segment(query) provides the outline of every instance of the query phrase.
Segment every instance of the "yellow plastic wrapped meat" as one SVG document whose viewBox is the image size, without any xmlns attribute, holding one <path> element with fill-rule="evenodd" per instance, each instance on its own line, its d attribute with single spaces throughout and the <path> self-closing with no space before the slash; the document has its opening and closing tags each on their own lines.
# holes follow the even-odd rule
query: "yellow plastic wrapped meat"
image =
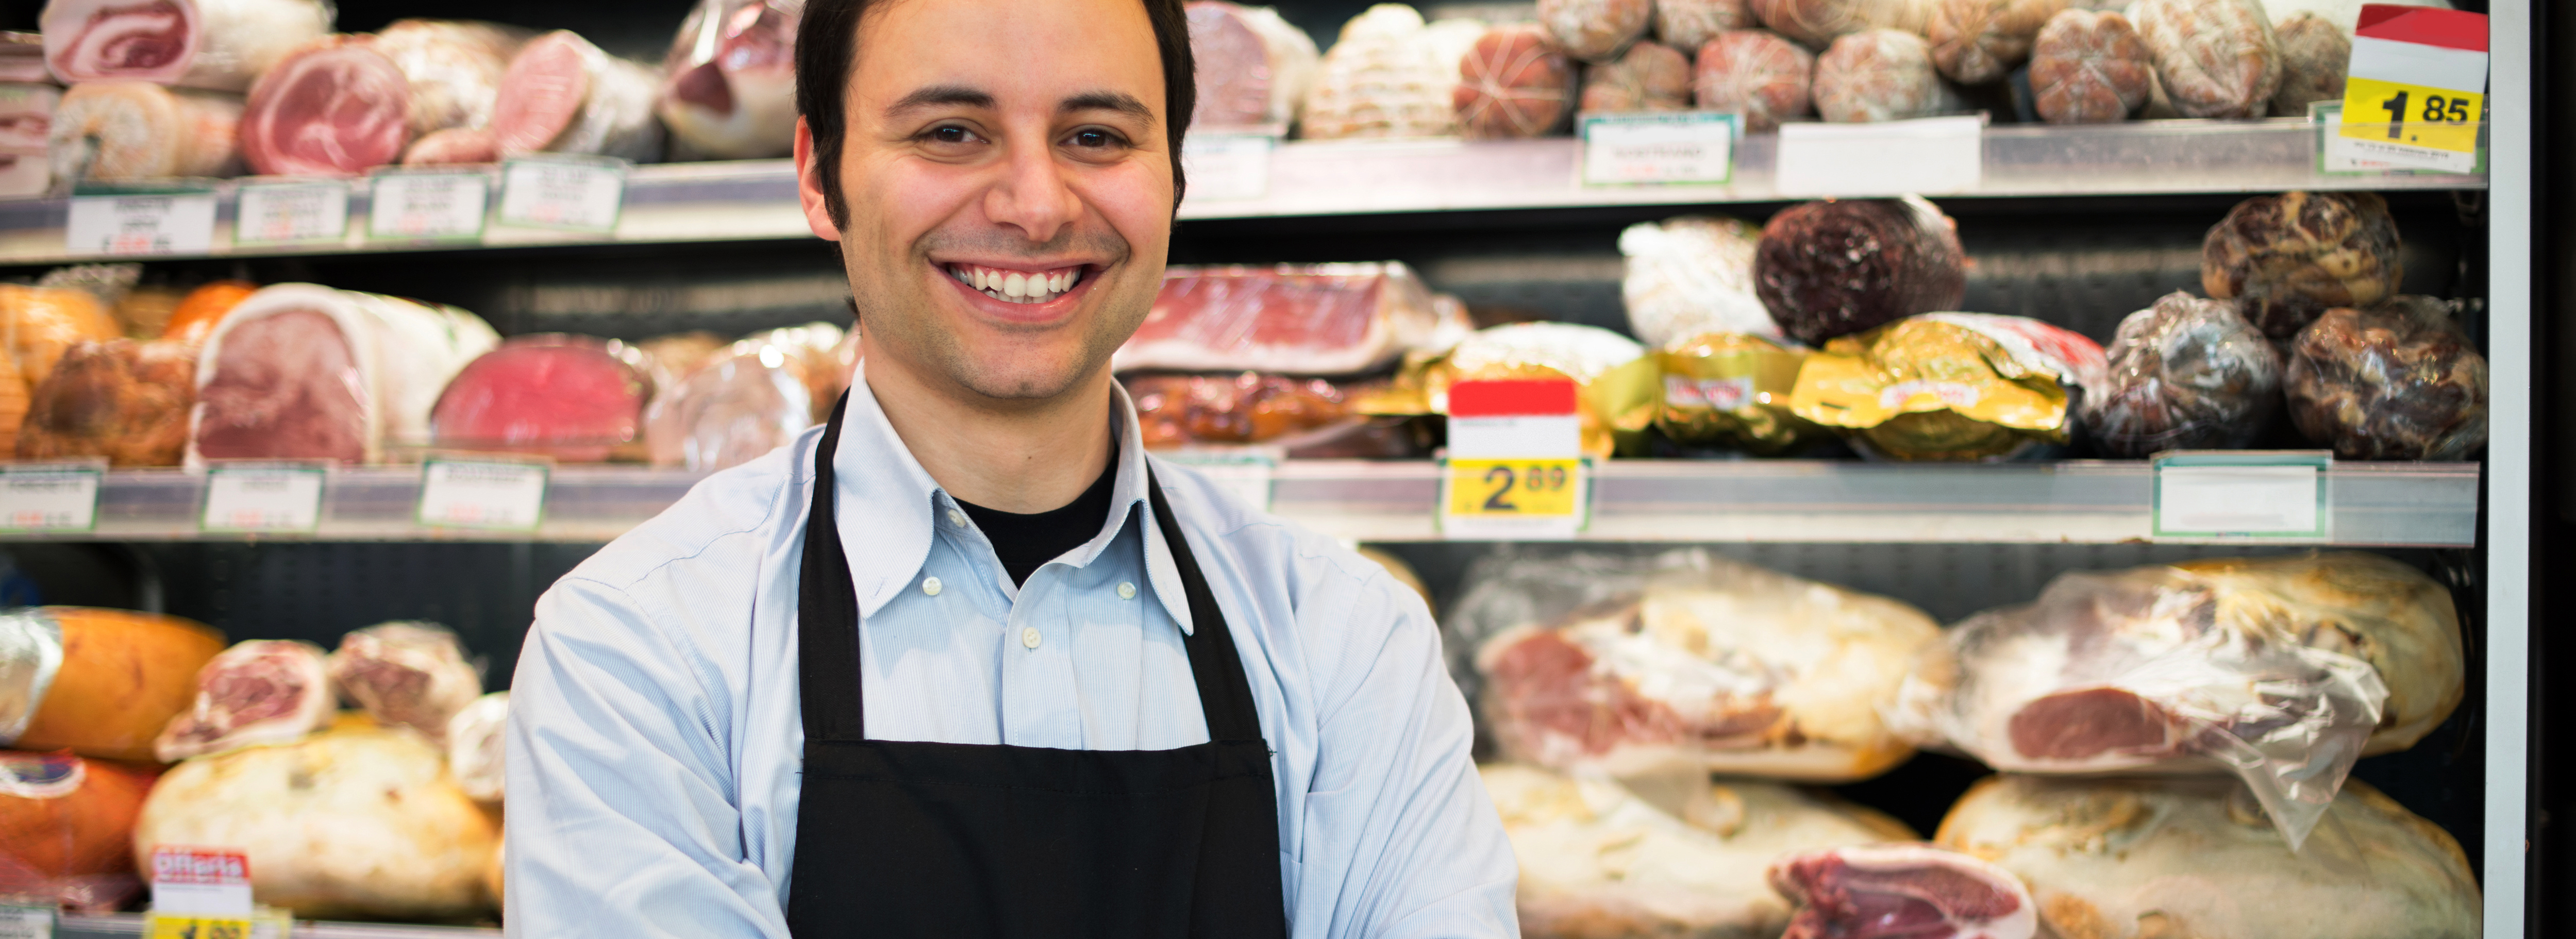
<svg viewBox="0 0 2576 939">
<path fill-rule="evenodd" d="M 1400 376 L 1393 390 L 1358 403 L 1355 409 L 1365 413 L 1447 413 L 1448 388 L 1459 381 L 1568 378 L 1576 383 L 1583 453 L 1598 458 L 1639 451 L 1661 400 L 1656 363 L 1636 341 L 1599 327 L 1549 322 L 1505 324 L 1473 332 L 1444 356 L 1417 361 Z"/>
<path fill-rule="evenodd" d="M 2075 389 L 2101 387 L 2108 366 L 2102 349 L 2088 338 L 2034 319 L 1987 314 L 1942 312 L 1913 316 L 1861 334 L 1833 339 L 1802 366 L 1790 406 L 1795 415 L 1822 425 L 1852 431 L 1873 454 L 1899 460 L 1966 461 L 2008 457 L 2036 444 L 2067 443 Z"/>
<path fill-rule="evenodd" d="M 1809 355 L 1808 350 L 1787 346 L 1759 336 L 1736 333 L 1708 333 L 1684 338 L 1658 350 L 1655 355 L 1662 373 L 1662 403 L 1654 425 L 1679 443 L 1734 446 L 1760 455 L 1777 455 L 1792 451 L 1823 433 L 1820 427 L 1792 412 L 1790 403 L 1800 369 Z"/>
</svg>

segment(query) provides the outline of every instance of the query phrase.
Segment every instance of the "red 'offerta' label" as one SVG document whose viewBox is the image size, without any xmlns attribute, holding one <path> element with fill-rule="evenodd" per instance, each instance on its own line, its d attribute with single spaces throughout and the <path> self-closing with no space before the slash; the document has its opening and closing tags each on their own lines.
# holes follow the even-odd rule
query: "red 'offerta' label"
<svg viewBox="0 0 2576 939">
<path fill-rule="evenodd" d="M 246 854 L 240 850 L 171 846 L 156 846 L 153 855 L 153 882 L 161 884 L 248 885 Z"/>
</svg>

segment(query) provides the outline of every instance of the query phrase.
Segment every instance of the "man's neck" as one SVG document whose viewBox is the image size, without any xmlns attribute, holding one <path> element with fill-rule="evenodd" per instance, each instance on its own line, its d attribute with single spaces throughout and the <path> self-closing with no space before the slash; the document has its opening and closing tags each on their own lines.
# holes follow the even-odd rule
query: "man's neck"
<svg viewBox="0 0 2576 939">
<path fill-rule="evenodd" d="M 1114 444 L 1110 430 L 1110 378 L 1104 373 L 1050 400 L 991 403 L 964 399 L 973 393 L 934 388 L 903 366 L 871 360 L 860 369 L 868 390 L 873 393 L 892 427 L 919 464 L 954 498 L 982 507 L 1023 514 L 1045 512 L 1072 503 L 1103 472 Z"/>
</svg>

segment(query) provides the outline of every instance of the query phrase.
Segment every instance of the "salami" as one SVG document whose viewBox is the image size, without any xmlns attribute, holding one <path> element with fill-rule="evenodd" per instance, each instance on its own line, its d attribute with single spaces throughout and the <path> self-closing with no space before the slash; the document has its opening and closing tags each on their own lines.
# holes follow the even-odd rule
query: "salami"
<svg viewBox="0 0 2576 939">
<path fill-rule="evenodd" d="M 2383 198 L 2373 193 L 2291 193 L 2247 199 L 2231 210 L 2205 237 L 2202 262 L 2202 286 L 2208 297 L 2237 300 L 2244 315 L 2275 339 L 2287 339 L 2329 307 L 2370 305 L 2395 294 L 2402 285 L 2401 239 Z"/>
<path fill-rule="evenodd" d="M 2031 56 L 2036 36 L 2055 14 L 2066 8 L 2066 0 L 1936 0 L 1927 30 L 1935 65 L 1945 77 L 1966 84 L 1983 84 L 2001 79 Z"/>
<path fill-rule="evenodd" d="M 271 175 L 352 176 L 395 161 L 412 138 L 408 80 L 392 60 L 374 49 L 363 37 L 335 36 L 296 51 L 260 77 L 253 87 L 241 121 L 240 140 L 243 156 L 255 172 Z"/>
<path fill-rule="evenodd" d="M 293 50 L 328 34 L 332 24 L 332 8 L 321 0 L 48 0 L 39 19 L 49 69 L 65 85 L 94 81 L 133 80 L 239 93 Z"/>
<path fill-rule="evenodd" d="M 1309 89 L 1300 122 L 1303 135 L 1314 139 L 1446 136 L 1457 133 L 1454 96 L 1459 64 L 1468 49 L 1483 33 L 1483 27 L 1469 20 L 1426 25 L 1411 6 L 1381 2 L 1345 24 L 1338 40 L 1324 57 L 1317 79 Z"/>
<path fill-rule="evenodd" d="M 1910 197 L 1902 200 L 1832 200 L 1806 203 L 1778 212 L 1763 228 L 1753 267 L 1757 294 L 1785 333 L 1810 345 L 1919 313 L 1956 308 L 1965 291 L 1965 260 L 1951 221 L 1929 202 Z"/>
<path fill-rule="evenodd" d="M 1819 51 L 1826 48 L 1840 37 L 1872 29 L 1886 28 L 1921 34 L 1927 31 L 1932 0 L 1748 0 L 1748 6 L 1764 26 Z"/>
<path fill-rule="evenodd" d="M 55 178 L 122 181 L 191 176 L 227 176 L 239 173 L 235 134 L 244 109 L 240 97 L 224 93 L 169 88 L 142 81 L 104 81 L 75 86 L 63 94 L 51 126 L 50 158 Z"/>
<path fill-rule="evenodd" d="M 2282 77 L 2281 52 L 2273 29 L 2256 0 L 2139 0 L 2129 11 L 2134 24 L 2155 59 L 2160 87 L 2182 116 L 2197 118 L 2243 118 L 2265 116 Z"/>
<path fill-rule="evenodd" d="M 1654 5 L 1654 38 L 1664 45 L 1677 50 L 1695 50 L 1722 32 L 1739 29 L 1758 28 L 1760 24 L 1744 0 L 1658 0 Z"/>
<path fill-rule="evenodd" d="M 2343 99 L 2346 75 L 2352 51 L 2352 39 L 2317 13 L 2301 12 L 2281 21 L 2275 28 L 2282 54 L 2283 78 L 2270 103 L 2273 115 L 2305 117 L 2310 103 Z"/>
<path fill-rule="evenodd" d="M 1947 109 L 1955 103 L 1933 66 L 1929 44 L 1920 36 L 1892 29 L 1878 29 L 1839 37 L 1817 61 L 1813 91 L 1816 108 L 1827 122 L 1872 122 L 1928 116 Z"/>
<path fill-rule="evenodd" d="M 1651 21 L 1653 10 L 1652 0 L 1537 0 L 1537 16 L 1546 33 L 1565 54 L 1590 62 L 1607 61 L 1616 57 L 1644 34 Z"/>
<path fill-rule="evenodd" d="M 1657 42 L 1639 41 L 1619 59 L 1587 68 L 1579 111 L 1584 112 L 1686 111 L 1692 104 L 1693 64 L 1681 53 Z"/>
<path fill-rule="evenodd" d="M 1704 110 L 1737 110 L 1743 113 L 1747 133 L 1774 132 L 1783 119 L 1807 115 L 1811 108 L 1811 83 L 1815 63 L 1813 54 L 1773 32 L 1758 30 L 1736 30 L 1723 33 L 1700 48 L 1694 70 L 1693 90 L 1697 108 Z"/>
<path fill-rule="evenodd" d="M 1220 0 L 1194 0 L 1186 5 L 1198 93 L 1191 122 L 1194 127 L 1237 127 L 1288 124 L 1292 119 L 1321 62 L 1313 40 L 1268 7 L 1248 7 Z"/>
<path fill-rule="evenodd" d="M 2106 123 L 2125 119 L 2145 106 L 2154 85 L 2154 65 L 2148 49 L 2125 17 L 2117 13 L 2069 9 L 2052 18 L 2036 41 L 2029 73 L 2036 111 L 2045 122 L 2061 124 Z"/>
<path fill-rule="evenodd" d="M 663 63 L 660 114 L 676 149 L 691 155 L 728 160 L 785 156 L 792 147 L 794 124 L 793 48 L 804 0 L 702 0 L 681 26 Z"/>
<path fill-rule="evenodd" d="M 662 126 L 654 112 L 661 82 L 644 66 L 609 55 L 570 30 L 556 30 L 528 42 L 504 71 L 490 127 L 502 157 L 547 152 L 608 155 L 638 161 L 659 159 L 664 144 Z"/>
<path fill-rule="evenodd" d="M 1473 138 L 1517 138 L 1541 136 L 1558 129 L 1569 114 L 1574 81 L 1573 64 L 1549 46 L 1545 32 L 1531 24 L 1513 24 L 1495 27 L 1480 38 L 1459 65 L 1459 83 L 1453 92 L 1453 103 L 1464 135 Z"/>
</svg>

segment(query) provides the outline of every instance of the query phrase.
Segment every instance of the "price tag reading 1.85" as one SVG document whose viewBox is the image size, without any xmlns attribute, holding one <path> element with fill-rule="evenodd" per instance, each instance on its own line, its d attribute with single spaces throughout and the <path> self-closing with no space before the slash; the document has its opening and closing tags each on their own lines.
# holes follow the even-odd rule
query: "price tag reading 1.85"
<svg viewBox="0 0 2576 939">
<path fill-rule="evenodd" d="M 2474 170 L 2488 66 L 2488 24 L 2483 14 L 2371 3 L 2362 9 L 2350 56 L 2340 134 L 2361 157 L 2404 166 L 2458 172 Z"/>
<path fill-rule="evenodd" d="M 1448 513 L 1454 517 L 1479 516 L 1526 518 L 1552 517 L 1571 518 L 1579 511 L 1582 461 L 1574 458 L 1547 459 L 1462 459 L 1448 461 Z"/>
</svg>

